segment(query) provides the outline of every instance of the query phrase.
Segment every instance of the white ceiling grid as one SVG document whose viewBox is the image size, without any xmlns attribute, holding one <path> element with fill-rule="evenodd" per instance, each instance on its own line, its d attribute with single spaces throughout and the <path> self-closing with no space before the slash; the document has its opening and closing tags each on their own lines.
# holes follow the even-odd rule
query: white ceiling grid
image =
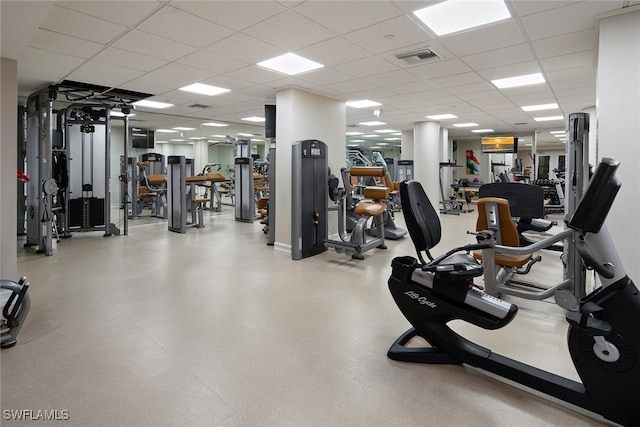
<svg viewBox="0 0 640 427">
<path fill-rule="evenodd" d="M 595 105 L 595 69 L 598 15 L 627 7 L 638 9 L 638 0 L 544 1 L 506 1 L 513 18 L 495 24 L 438 38 L 418 21 L 411 12 L 438 1 L 180 1 L 86 1 L 26 2 L 2 0 L 2 54 L 17 56 L 19 77 L 19 95 L 24 96 L 43 86 L 68 79 L 154 94 L 153 99 L 176 104 L 162 113 L 237 122 L 243 117 L 263 114 L 263 104 L 274 103 L 279 88 L 294 86 L 342 100 L 371 99 L 383 103 L 381 119 L 389 124 L 384 126 L 404 131 L 431 114 L 454 113 L 463 121 L 473 121 L 502 133 L 540 131 L 541 140 L 555 140 L 544 131 L 562 128 L 563 122 L 536 123 L 532 118 L 541 114 L 522 112 L 521 105 L 556 103 L 561 107 L 547 115 L 563 115 Z M 326 65 L 323 69 L 292 78 L 262 69 L 255 63 L 291 51 Z M 498 90 L 489 83 L 491 79 L 541 72 L 548 82 L 530 87 Z M 230 89 L 231 93 L 210 97 L 182 92 L 178 88 L 196 81 Z M 441 58 L 412 65 L 398 59 L 394 55 L 429 47 Z M 347 108 L 347 124 L 374 119 L 371 109 Z M 451 137 L 473 136 L 469 129 L 454 128 L 446 121 Z M 6 46 L 9 39 L 22 47 L 16 55 Z M 206 109 L 190 108 L 195 103 L 206 105 Z"/>
</svg>

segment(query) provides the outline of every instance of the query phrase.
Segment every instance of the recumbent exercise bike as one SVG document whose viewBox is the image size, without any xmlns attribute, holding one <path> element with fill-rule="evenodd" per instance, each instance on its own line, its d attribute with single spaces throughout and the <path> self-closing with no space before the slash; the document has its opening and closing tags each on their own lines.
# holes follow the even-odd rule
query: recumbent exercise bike
<svg viewBox="0 0 640 427">
<path fill-rule="evenodd" d="M 498 329 L 507 325 L 517 313 L 517 306 L 482 292 L 472 286 L 473 278 L 483 275 L 483 267 L 470 255 L 469 251 L 497 246 L 488 230 L 480 243 L 456 248 L 433 260 L 429 252 L 441 239 L 440 221 L 420 183 L 413 181 L 401 183 L 401 194 L 403 211 L 409 232 L 418 254 L 418 259 L 408 256 L 395 258 L 392 263 L 392 273 L 388 281 L 390 291 L 399 308 L 413 327 L 399 337 L 387 353 L 389 358 L 400 361 L 433 364 L 468 364 L 601 415 L 609 420 L 625 425 L 640 425 L 640 362 L 638 354 L 640 350 L 640 296 L 637 288 L 625 272 L 604 222 L 621 184 L 614 175 L 620 163 L 611 159 L 603 159 L 572 217 L 568 219 L 567 226 L 576 233 L 580 255 L 585 265 L 598 273 L 602 285 L 580 300 L 578 311 L 567 311 L 568 331 L 568 348 L 576 370 L 582 382 L 577 382 L 505 357 L 466 339 L 452 330 L 446 323 L 457 318 L 488 330 Z M 432 346 L 419 348 L 404 346 L 416 335 L 424 339 Z M 429 263 L 424 260 L 422 251 L 428 255 Z"/>
</svg>

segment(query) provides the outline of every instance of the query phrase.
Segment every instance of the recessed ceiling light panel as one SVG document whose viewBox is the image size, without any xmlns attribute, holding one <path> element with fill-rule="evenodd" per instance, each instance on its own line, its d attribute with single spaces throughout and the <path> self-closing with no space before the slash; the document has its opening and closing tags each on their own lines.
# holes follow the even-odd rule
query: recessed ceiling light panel
<svg viewBox="0 0 640 427">
<path fill-rule="evenodd" d="M 469 122 L 471 123 L 462 123 L 454 124 L 454 126 L 459 127 L 471 127 L 478 126 L 478 124 L 477 123 L 473 123 Z"/>
<path fill-rule="evenodd" d="M 532 73 L 534 74 L 523 75 L 500 79 L 491 80 L 491 83 L 498 88 L 501 89 L 530 85 L 544 83 L 545 81 L 544 76 L 540 73 Z"/>
<path fill-rule="evenodd" d="M 438 115 L 434 115 L 428 116 L 425 117 L 434 120 L 440 120 L 453 119 L 458 118 L 458 116 L 451 114 L 442 114 Z"/>
<path fill-rule="evenodd" d="M 265 122 L 265 118 L 264 117 L 250 116 L 252 117 L 247 117 L 240 119 L 243 120 L 253 122 Z"/>
<path fill-rule="evenodd" d="M 545 121 L 564 120 L 564 116 L 560 115 L 558 116 L 554 116 L 538 117 L 534 118 L 535 121 L 540 122 Z"/>
<path fill-rule="evenodd" d="M 492 129 L 477 129 L 475 130 L 471 130 L 471 132 L 476 133 L 491 133 L 495 131 Z"/>
<path fill-rule="evenodd" d="M 348 101 L 347 100 L 346 105 L 350 107 L 357 108 L 362 108 L 373 107 L 382 105 L 381 103 L 365 99 L 366 100 Z"/>
<path fill-rule="evenodd" d="M 207 123 L 202 123 L 203 126 L 220 127 L 224 127 L 229 126 L 227 123 L 211 122 L 205 122 Z"/>
<path fill-rule="evenodd" d="M 292 53 L 286 53 L 286 54 L 255 64 L 261 67 L 288 75 L 296 75 L 318 69 L 324 67 L 324 65 Z"/>
<path fill-rule="evenodd" d="M 377 121 L 369 121 L 365 122 L 361 122 L 357 123 L 360 125 L 367 126 L 377 126 L 386 125 L 386 123 L 385 122 Z"/>
<path fill-rule="evenodd" d="M 144 100 L 140 100 L 135 102 L 131 105 L 134 105 L 140 107 L 145 107 L 158 109 L 162 109 L 170 107 L 172 107 L 174 104 L 156 101 Z"/>
<path fill-rule="evenodd" d="M 486 0 L 480 1 L 458 0 L 449 0 L 414 11 L 413 13 L 438 36 L 449 34 L 507 19 L 511 17 L 510 13 L 503 0 Z"/>
<path fill-rule="evenodd" d="M 543 104 L 526 106 L 522 106 L 521 109 L 526 112 L 533 111 L 539 111 L 546 110 L 555 109 L 559 108 L 557 103 L 553 103 L 549 104 Z"/>
<path fill-rule="evenodd" d="M 222 88 L 210 85 L 199 83 L 195 83 L 190 85 L 179 88 L 179 90 L 200 94 L 210 96 L 222 94 L 231 91 L 228 89 Z"/>
</svg>

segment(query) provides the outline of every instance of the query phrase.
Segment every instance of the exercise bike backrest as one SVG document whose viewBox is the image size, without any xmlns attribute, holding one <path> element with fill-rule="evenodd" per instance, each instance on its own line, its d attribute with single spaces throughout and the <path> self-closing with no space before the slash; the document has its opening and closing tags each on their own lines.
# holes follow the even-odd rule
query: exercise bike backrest
<svg viewBox="0 0 640 427">
<path fill-rule="evenodd" d="M 425 263 L 421 256 L 421 252 L 425 251 L 430 260 L 434 260 L 429 251 L 441 241 L 441 224 L 438 215 L 435 210 L 419 182 L 411 180 L 412 181 L 403 181 L 400 185 L 400 194 L 403 214 L 407 228 L 421 262 Z"/>
</svg>

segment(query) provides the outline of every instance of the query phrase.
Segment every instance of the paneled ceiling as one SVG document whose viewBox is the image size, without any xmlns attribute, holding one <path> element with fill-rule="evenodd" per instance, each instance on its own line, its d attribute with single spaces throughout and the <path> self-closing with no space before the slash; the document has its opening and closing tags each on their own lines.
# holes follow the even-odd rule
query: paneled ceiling
<svg viewBox="0 0 640 427">
<path fill-rule="evenodd" d="M 242 117 L 264 115 L 264 105 L 275 103 L 276 90 L 292 86 L 339 100 L 369 99 L 382 103 L 380 117 L 374 117 L 373 108 L 347 108 L 347 130 L 370 133 L 377 128 L 362 127 L 357 123 L 377 119 L 385 122 L 384 129 L 409 130 L 428 115 L 452 113 L 460 119 L 440 122 L 454 139 L 474 136 L 468 128 L 455 128 L 452 123 L 473 122 L 502 134 L 537 134 L 540 142 L 554 143 L 558 139 L 548 132 L 563 129 L 564 121 L 535 122 L 533 118 L 542 115 L 564 115 L 596 105 L 596 69 L 598 16 L 640 8 L 637 0 L 572 1 L 506 1 L 511 18 L 489 26 L 438 37 L 416 19 L 412 12 L 437 1 L 102 1 L 0 1 L 2 56 L 18 60 L 19 96 L 24 97 L 44 86 L 66 80 L 70 80 L 153 94 L 149 99 L 173 103 L 161 116 L 185 116 L 198 120 L 243 123 Z M 256 63 L 290 51 L 325 65 L 317 71 L 291 77 L 258 67 Z M 547 82 L 526 87 L 498 90 L 489 80 L 539 72 L 543 74 Z M 232 91 L 218 96 L 204 96 L 177 90 L 181 87 L 196 82 L 227 88 Z M 429 47 L 439 58 L 411 64 L 399 59 L 395 55 Z M 548 112 L 523 112 L 521 106 L 558 103 L 559 109 Z M 144 112 L 154 110 L 139 108 L 141 121 Z"/>
</svg>

